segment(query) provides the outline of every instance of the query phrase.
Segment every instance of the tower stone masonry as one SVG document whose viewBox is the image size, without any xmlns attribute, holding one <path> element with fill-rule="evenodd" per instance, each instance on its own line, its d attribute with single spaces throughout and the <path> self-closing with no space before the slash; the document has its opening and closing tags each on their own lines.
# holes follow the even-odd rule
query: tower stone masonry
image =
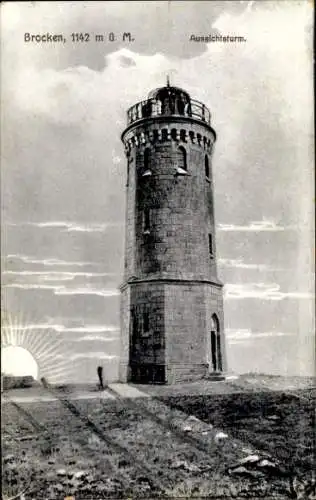
<svg viewBox="0 0 316 500">
<path fill-rule="evenodd" d="M 210 113 L 204 104 L 192 99 L 186 91 L 168 85 L 152 91 L 146 100 L 132 106 L 127 113 L 127 126 L 121 135 L 127 158 L 127 190 L 124 280 L 121 289 L 121 333 L 120 380 L 141 383 L 173 383 L 196 380 L 206 377 L 219 377 L 226 369 L 223 306 L 223 285 L 219 280 L 217 274 L 212 165 L 212 153 L 216 137 L 211 121 Z"/>
</svg>

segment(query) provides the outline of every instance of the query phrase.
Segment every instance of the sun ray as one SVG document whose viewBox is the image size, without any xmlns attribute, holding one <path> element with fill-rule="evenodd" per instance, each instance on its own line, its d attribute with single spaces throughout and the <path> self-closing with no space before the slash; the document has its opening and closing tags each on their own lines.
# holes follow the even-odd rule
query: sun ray
<svg viewBox="0 0 316 500">
<path fill-rule="evenodd" d="M 3 324 L 2 329 L 6 336 L 8 344 L 10 344 L 11 340 L 10 325 L 9 319 L 8 316 L 5 320 L 5 324 Z"/>
<path fill-rule="evenodd" d="M 29 323 L 28 319 L 25 314 L 21 312 L 19 316 L 15 316 L 14 321 L 12 318 L 11 321 L 11 325 L 14 337 L 15 337 L 15 344 L 24 346 L 23 345 L 26 333 L 27 333 L 28 329 L 27 327 Z"/>
<path fill-rule="evenodd" d="M 1 332 L 1 345 L 4 347 L 10 344 L 9 334 L 7 330 L 8 329 L 3 328 Z"/>
<path fill-rule="evenodd" d="M 47 343 L 47 339 L 44 333 L 42 336 L 38 336 L 35 332 L 35 330 L 29 330 L 25 336 L 24 343 L 28 345 L 29 348 L 37 352 L 39 352 L 42 346 L 46 344 Z"/>
<path fill-rule="evenodd" d="M 25 344 L 26 338 L 28 334 L 28 331 L 26 326 L 22 329 L 20 337 L 20 344 L 23 345 Z"/>
<path fill-rule="evenodd" d="M 52 348 L 59 346 L 62 342 L 63 344 L 63 339 L 52 339 L 48 337 L 44 338 L 44 336 L 39 343 L 33 344 L 33 349 L 35 349 L 38 353 L 45 354 L 45 352 L 50 352 Z"/>
<path fill-rule="evenodd" d="M 19 342 L 22 346 L 23 345 L 27 331 L 26 325 L 22 326 L 23 324 L 23 322 L 22 321 L 19 330 L 20 331 L 19 336 Z"/>
<path fill-rule="evenodd" d="M 68 369 L 64 370 L 60 370 L 59 372 L 51 373 L 44 374 L 45 378 L 48 382 L 50 384 L 54 384 L 63 382 L 64 384 L 66 380 L 74 377 L 75 373 L 73 368 L 72 370 Z"/>
<path fill-rule="evenodd" d="M 28 342 L 29 347 L 31 348 L 38 353 L 42 352 L 45 347 L 50 345 L 51 347 L 52 345 L 52 341 L 56 344 L 55 338 L 51 339 L 53 338 L 47 333 L 44 333 L 41 337 L 35 336 L 33 335 L 29 337 Z"/>
<path fill-rule="evenodd" d="M 21 327 L 23 324 L 23 327 L 21 335 L 21 342 L 23 342 L 24 344 L 25 339 L 28 334 L 32 332 L 32 330 L 28 329 L 28 325 L 32 324 L 31 323 L 31 318 L 28 317 L 26 321 L 21 321 Z"/>
<path fill-rule="evenodd" d="M 8 332 L 11 346 L 12 345 L 19 345 L 20 341 L 20 330 L 21 330 L 20 326 L 23 322 L 23 319 L 22 314 L 19 316 L 14 316 L 10 314 L 9 314 L 7 318 L 7 321 L 5 327 Z"/>
<path fill-rule="evenodd" d="M 9 328 L 10 342 L 11 345 L 14 345 L 13 332 L 13 324 L 10 320 L 8 327 Z"/>
<path fill-rule="evenodd" d="M 11 337 L 11 344 L 15 346 L 17 344 L 16 339 L 17 341 L 16 337 L 17 327 L 18 319 L 16 316 L 11 323 L 10 325 Z"/>
<path fill-rule="evenodd" d="M 18 344 L 18 345 L 22 345 L 22 346 L 24 345 L 25 331 L 25 327 L 21 325 L 19 327 Z"/>
<path fill-rule="evenodd" d="M 14 345 L 16 345 L 16 339 L 17 321 L 17 317 L 14 317 L 10 325 L 11 340 L 11 344 Z"/>
<path fill-rule="evenodd" d="M 23 324 L 21 338 L 21 342 L 26 342 L 26 338 L 30 336 L 34 335 L 35 332 L 33 328 L 31 328 L 29 327 L 33 324 L 29 321 L 25 321 L 27 322 L 21 324 L 21 327 Z"/>
<path fill-rule="evenodd" d="M 74 368 L 72 364 L 72 366 L 67 365 L 69 366 L 57 367 L 50 369 L 48 378 L 62 372 L 65 373 L 69 372 L 69 373 L 73 371 Z M 48 371 L 43 369 L 42 372 L 46 371 Z"/>
<path fill-rule="evenodd" d="M 22 343 L 23 328 L 24 329 L 22 322 L 18 324 L 17 324 L 15 328 L 15 331 L 16 345 L 22 345 L 23 341 Z"/>
<path fill-rule="evenodd" d="M 42 358 L 48 355 L 50 352 L 55 351 L 56 352 L 57 347 L 58 347 L 63 344 L 63 341 L 60 341 L 59 343 L 52 346 L 48 349 L 44 351 L 44 350 L 39 351 L 38 349 L 36 353 L 37 357 Z M 34 353 L 35 355 L 35 352 Z"/>
<path fill-rule="evenodd" d="M 9 324 L 7 321 L 6 324 L 3 324 L 1 330 L 1 341 L 2 345 L 10 345 L 11 339 Z"/>
<path fill-rule="evenodd" d="M 60 384 L 65 382 L 65 378 L 67 381 L 67 375 L 69 378 L 70 373 L 63 373 L 55 375 L 50 378 L 50 383 L 54 385 L 56 384 Z"/>
<path fill-rule="evenodd" d="M 44 361 L 45 362 L 41 362 L 41 369 L 49 369 L 53 371 L 57 369 L 69 366 L 69 361 L 67 360 L 56 360 L 54 357 L 53 359 Z"/>
<path fill-rule="evenodd" d="M 16 345 L 20 345 L 21 343 L 22 331 L 23 331 L 19 325 L 16 330 L 16 334 L 15 332 L 16 338 Z"/>
</svg>

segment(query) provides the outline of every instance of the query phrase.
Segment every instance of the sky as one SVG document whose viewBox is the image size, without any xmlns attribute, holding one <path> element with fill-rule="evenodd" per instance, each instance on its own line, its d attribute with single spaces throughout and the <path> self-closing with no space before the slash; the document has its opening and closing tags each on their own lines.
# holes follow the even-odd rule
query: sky
<svg viewBox="0 0 316 500">
<path fill-rule="evenodd" d="M 2 4 L 1 164 L 2 272 L 3 345 L 16 345 L 29 350 L 39 365 L 40 373 L 53 382 L 95 380 L 97 364 L 102 363 L 109 379 L 116 379 L 119 354 L 119 288 L 123 273 L 126 163 L 120 135 L 126 124 L 126 109 L 146 97 L 151 89 L 164 85 L 168 73 L 172 83 L 188 91 L 192 97 L 204 102 L 211 111 L 217 139 L 213 160 L 217 249 L 220 279 L 224 282 L 224 309 L 228 363 L 231 371 L 305 375 L 314 374 L 314 295 L 313 127 L 312 6 L 310 1 L 275 1 L 43 2 L 11 2 Z M 245 43 L 190 42 L 191 34 L 198 36 L 213 34 L 244 36 Z M 25 42 L 25 34 L 62 34 L 66 43 Z M 89 41 L 72 42 L 72 33 L 89 33 Z M 131 32 L 134 42 L 121 41 L 123 32 Z M 96 42 L 95 35 L 104 35 L 104 42 Z M 114 33 L 116 41 L 109 41 L 109 33 Z"/>
</svg>

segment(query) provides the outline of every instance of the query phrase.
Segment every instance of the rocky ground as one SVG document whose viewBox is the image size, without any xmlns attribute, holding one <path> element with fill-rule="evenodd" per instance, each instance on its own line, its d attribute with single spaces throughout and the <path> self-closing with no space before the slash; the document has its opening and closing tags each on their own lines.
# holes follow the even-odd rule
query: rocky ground
<svg viewBox="0 0 316 500">
<path fill-rule="evenodd" d="M 273 380 L 274 389 L 269 388 L 268 381 L 252 384 L 252 377 L 229 382 L 190 384 L 169 388 L 146 387 L 152 397 L 136 398 L 123 398 L 117 395 L 112 399 L 71 399 L 65 391 L 53 390 L 51 401 L 18 403 L 8 393 L 2 411 L 3 499 L 22 493 L 18 498 L 26 500 L 74 498 L 78 500 L 110 498 L 155 498 L 159 497 L 180 498 L 248 498 L 257 499 L 316 498 L 313 480 L 315 441 L 315 405 L 316 393 L 312 383 L 297 383 L 290 390 L 287 383 L 280 391 L 280 381 Z"/>
</svg>

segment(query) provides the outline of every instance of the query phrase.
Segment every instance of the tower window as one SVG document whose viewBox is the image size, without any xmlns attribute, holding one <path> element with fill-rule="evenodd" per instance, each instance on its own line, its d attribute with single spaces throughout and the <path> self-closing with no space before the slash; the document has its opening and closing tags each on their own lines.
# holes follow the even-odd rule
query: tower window
<svg viewBox="0 0 316 500">
<path fill-rule="evenodd" d="M 187 171 L 187 157 L 186 150 L 183 148 L 185 147 L 180 146 L 178 149 L 178 163 L 178 168 L 182 169 L 186 171 Z"/>
<path fill-rule="evenodd" d="M 162 141 L 167 141 L 168 139 L 168 130 L 166 129 L 162 129 Z"/>
<path fill-rule="evenodd" d="M 132 358 L 136 355 L 137 351 L 138 333 L 138 326 L 137 315 L 136 311 L 133 307 L 131 310 L 131 326 L 130 347 L 130 354 Z"/>
<path fill-rule="evenodd" d="M 143 329 L 144 333 L 148 333 L 149 331 L 149 312 L 144 312 L 143 317 Z"/>
<path fill-rule="evenodd" d="M 171 132 L 171 138 L 176 141 L 177 139 L 177 131 L 176 129 L 172 129 Z"/>
<path fill-rule="evenodd" d="M 210 171 L 209 164 L 209 160 L 207 155 L 205 155 L 205 175 L 209 180 L 210 176 Z"/>
<path fill-rule="evenodd" d="M 209 245 L 209 255 L 212 260 L 214 256 L 213 249 L 214 251 L 213 246 L 213 241 L 212 234 L 210 234 L 208 235 Z"/>
<path fill-rule="evenodd" d="M 132 160 L 130 156 L 128 156 L 127 165 L 127 177 L 126 186 L 129 186 L 130 176 L 130 165 Z"/>
<path fill-rule="evenodd" d="M 136 336 L 138 328 L 137 315 L 135 310 L 132 310 L 132 323 L 133 331 L 135 335 Z"/>
<path fill-rule="evenodd" d="M 149 148 L 146 148 L 144 152 L 144 167 L 142 175 L 142 177 L 152 176 L 151 167 L 151 152 Z"/>
<path fill-rule="evenodd" d="M 143 213 L 143 230 L 144 234 L 149 234 L 150 232 L 150 210 L 146 208 Z"/>
<path fill-rule="evenodd" d="M 150 149 L 148 148 L 146 148 L 144 154 L 144 170 L 148 170 L 150 167 Z"/>
</svg>

